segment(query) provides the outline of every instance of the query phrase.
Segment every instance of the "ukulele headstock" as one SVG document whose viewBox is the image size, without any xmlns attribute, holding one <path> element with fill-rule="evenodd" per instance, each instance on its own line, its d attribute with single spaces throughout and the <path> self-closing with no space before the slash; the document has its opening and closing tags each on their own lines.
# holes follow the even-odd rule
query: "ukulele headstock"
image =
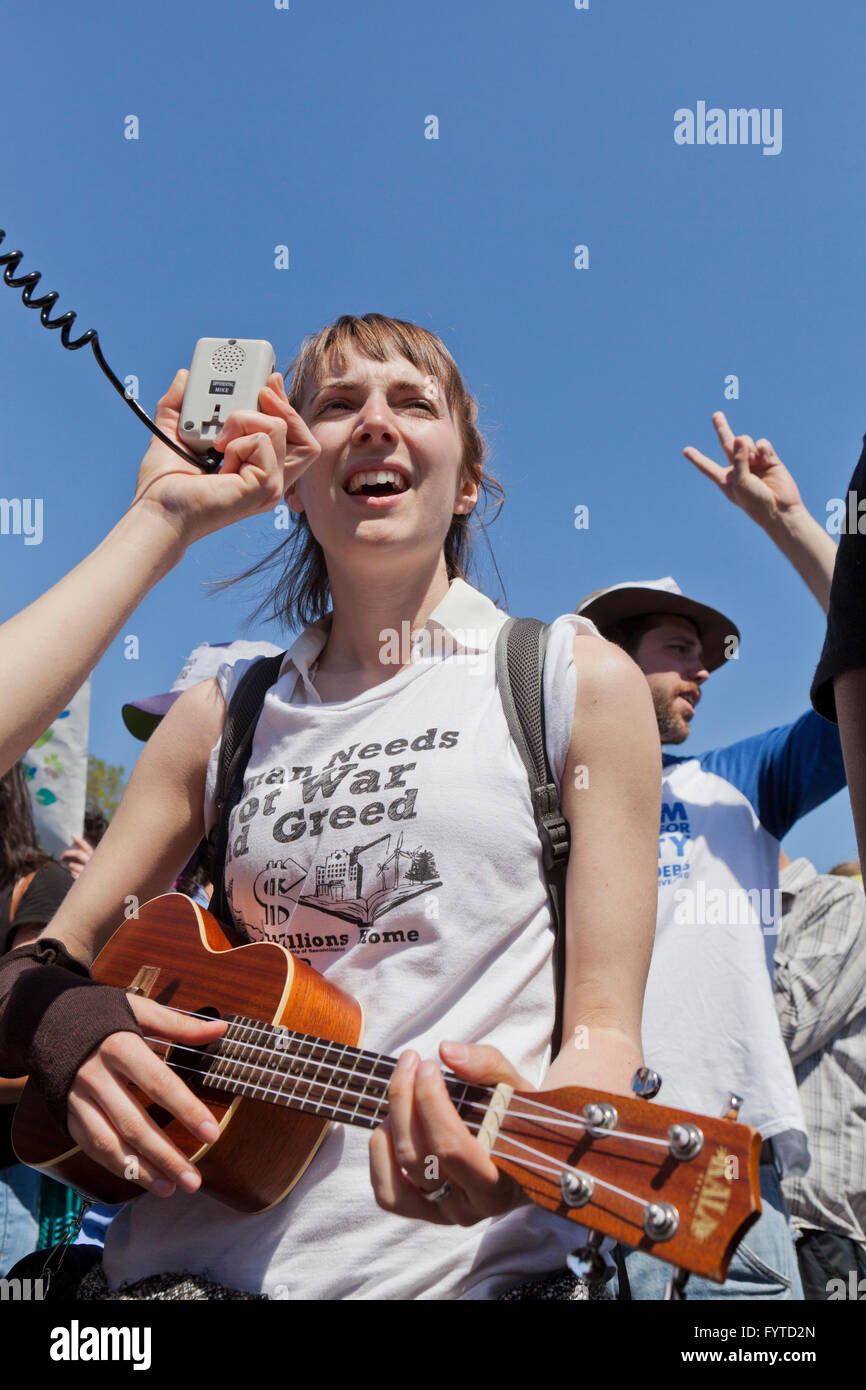
<svg viewBox="0 0 866 1390">
<path fill-rule="evenodd" d="M 694 1273 L 722 1283 L 739 1240 L 760 1214 L 758 1171 L 761 1137 L 757 1130 L 731 1120 L 692 1114 L 631 1097 L 567 1086 L 554 1091 L 513 1094 L 498 1130 L 491 1155 L 496 1165 L 513 1176 L 533 1201 L 563 1217 Z"/>
</svg>

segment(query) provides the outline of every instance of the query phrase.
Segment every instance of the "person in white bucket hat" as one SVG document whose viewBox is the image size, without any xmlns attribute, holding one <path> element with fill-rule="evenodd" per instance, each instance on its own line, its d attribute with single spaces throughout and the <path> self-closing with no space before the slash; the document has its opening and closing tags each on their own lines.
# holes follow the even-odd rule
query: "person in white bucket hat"
<svg viewBox="0 0 866 1390">
<path fill-rule="evenodd" d="M 247 660 L 260 656 L 276 655 L 283 648 L 266 641 L 235 640 L 229 643 L 202 643 L 194 648 L 168 692 L 125 704 L 122 708 L 123 719 L 129 733 L 145 742 L 168 710 L 184 691 L 198 683 L 216 676 L 222 665 L 231 665 L 240 660 Z"/>
<path fill-rule="evenodd" d="M 803 1298 L 795 1252 L 779 1178 L 804 1173 L 809 1165 L 808 1141 L 796 1083 L 779 1028 L 773 998 L 773 953 L 780 922 L 778 864 L 780 841 L 797 821 L 846 785 L 837 729 L 810 709 L 793 723 L 693 757 L 664 752 L 658 870 L 659 898 L 655 941 L 644 1001 L 642 1033 L 646 1062 L 663 1076 L 659 1102 L 707 1114 L 723 1113 L 732 1092 L 743 1098 L 739 1118 L 763 1134 L 760 1172 L 763 1214 L 736 1251 L 723 1287 L 692 1277 L 685 1290 L 689 1299 Z M 739 630 L 724 614 L 690 597 L 670 578 L 624 582 L 588 594 L 575 610 L 635 659 L 650 685 L 662 745 L 685 742 L 708 676 L 738 654 Z M 836 545 L 803 505 L 797 486 L 768 441 L 734 436 L 721 411 L 712 418 L 729 465 L 725 469 L 691 447 L 685 456 L 757 522 L 792 562 L 827 612 Z M 668 1293 L 668 1272 L 638 1252 L 620 1252 L 617 1281 L 619 1298 L 660 1299 Z"/>
<path fill-rule="evenodd" d="M 213 677 L 224 667 L 232 667 L 235 663 L 278 654 L 283 649 L 270 642 L 239 639 L 228 643 L 201 643 L 192 650 L 168 692 L 122 705 L 122 717 L 129 732 L 145 743 L 170 708 L 186 690 Z M 208 907 L 210 891 L 205 891 L 206 875 L 201 843 L 175 881 L 175 888 L 185 893 L 203 906 Z"/>
</svg>

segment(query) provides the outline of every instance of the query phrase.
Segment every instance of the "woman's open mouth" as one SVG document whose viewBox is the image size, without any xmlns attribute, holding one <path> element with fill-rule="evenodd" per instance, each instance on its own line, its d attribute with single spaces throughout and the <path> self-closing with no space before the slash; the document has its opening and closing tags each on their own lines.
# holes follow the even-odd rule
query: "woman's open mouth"
<svg viewBox="0 0 866 1390">
<path fill-rule="evenodd" d="M 349 497 L 367 502 L 374 500 L 383 501 L 397 497 L 409 490 L 409 481 L 400 470 L 385 468 L 373 468 L 355 471 L 344 485 L 343 489 Z"/>
<path fill-rule="evenodd" d="M 408 483 L 401 473 L 390 468 L 356 472 L 344 487 L 349 495 L 383 496 L 395 495 L 408 490 Z"/>
</svg>

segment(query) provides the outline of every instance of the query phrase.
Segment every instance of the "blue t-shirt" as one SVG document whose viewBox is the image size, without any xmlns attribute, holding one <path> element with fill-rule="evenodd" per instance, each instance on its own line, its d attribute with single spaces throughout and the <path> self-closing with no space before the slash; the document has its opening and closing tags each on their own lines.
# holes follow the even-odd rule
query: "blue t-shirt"
<svg viewBox="0 0 866 1390">
<path fill-rule="evenodd" d="M 838 730 L 810 709 L 793 723 L 777 727 L 722 748 L 697 755 L 697 760 L 705 771 L 714 773 L 738 789 L 754 809 L 762 826 L 780 842 L 795 823 L 844 787 L 846 779 Z M 663 766 L 694 760 L 663 753 Z"/>
</svg>

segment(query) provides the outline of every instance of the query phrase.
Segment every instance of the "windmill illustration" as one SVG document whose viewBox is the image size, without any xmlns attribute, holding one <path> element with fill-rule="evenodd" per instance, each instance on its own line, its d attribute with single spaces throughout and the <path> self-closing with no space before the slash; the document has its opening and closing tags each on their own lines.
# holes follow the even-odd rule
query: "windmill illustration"
<svg viewBox="0 0 866 1390">
<path fill-rule="evenodd" d="M 402 871 L 402 861 L 408 861 L 406 868 L 407 873 L 413 861 L 413 856 L 402 849 L 403 839 L 403 832 L 401 831 L 394 849 L 377 867 L 376 871 L 379 877 L 380 887 L 383 891 L 392 890 L 398 887 L 404 875 Z"/>
</svg>

